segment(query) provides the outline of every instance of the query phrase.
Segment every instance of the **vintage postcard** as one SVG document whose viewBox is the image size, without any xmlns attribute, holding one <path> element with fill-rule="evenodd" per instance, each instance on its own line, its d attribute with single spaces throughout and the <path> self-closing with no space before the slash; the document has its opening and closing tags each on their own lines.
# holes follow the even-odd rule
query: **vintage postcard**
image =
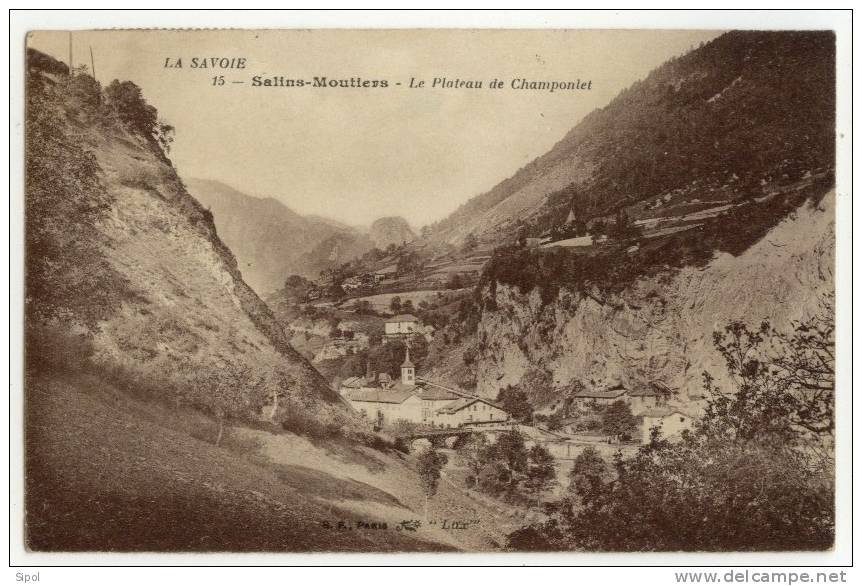
<svg viewBox="0 0 862 586">
<path fill-rule="evenodd" d="M 837 172 L 837 43 L 834 29 L 650 29 L 31 30 L 26 34 L 24 98 L 23 521 L 11 528 L 29 552 L 290 553 L 487 552 L 830 552 L 836 543 L 836 452 L 849 438 L 849 426 L 836 433 L 836 404 L 851 388 L 836 388 L 836 240 Z"/>
</svg>

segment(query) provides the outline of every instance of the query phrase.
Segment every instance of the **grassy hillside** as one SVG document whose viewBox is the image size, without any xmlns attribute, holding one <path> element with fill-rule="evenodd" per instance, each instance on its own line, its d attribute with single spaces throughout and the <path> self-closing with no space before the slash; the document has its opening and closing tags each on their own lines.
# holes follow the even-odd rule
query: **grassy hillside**
<svg viewBox="0 0 862 586">
<path fill-rule="evenodd" d="M 26 544 L 37 551 L 421 551 L 496 549 L 514 527 L 496 522 L 496 512 L 446 481 L 428 507 L 435 519 L 482 519 L 469 530 L 452 533 L 426 523 L 418 532 L 399 528 L 401 521 L 422 520 L 425 500 L 413 458 L 393 449 L 393 441 L 370 433 L 321 376 L 292 346 L 270 310 L 243 280 L 233 254 L 218 237 L 211 212 L 189 195 L 167 157 L 171 131 L 131 82 L 115 82 L 104 89 L 84 71 L 69 73 L 50 57 L 31 51 L 28 82 L 27 143 L 27 248 L 25 412 Z"/>
<path fill-rule="evenodd" d="M 728 33 L 681 57 L 669 61 L 617 96 L 610 104 L 589 114 L 546 154 L 526 166 L 488 192 L 469 201 L 448 218 L 434 226 L 434 239 L 458 242 L 471 232 L 497 241 L 513 237 L 521 225 L 537 234 L 564 221 L 571 208 L 582 219 L 600 217 L 626 206 L 678 190 L 694 191 L 698 199 L 713 188 L 725 188 L 730 197 L 762 194 L 761 184 L 796 180 L 805 173 L 834 167 L 835 55 L 834 36 L 829 32 L 772 32 L 738 31 Z"/>
<path fill-rule="evenodd" d="M 447 532 L 426 524 L 413 531 L 396 529 L 402 520 L 422 520 L 424 503 L 420 482 L 409 457 L 379 451 L 338 440 L 310 440 L 267 426 L 230 428 L 220 447 L 212 444 L 219 428 L 215 421 L 195 410 L 170 408 L 158 403 L 137 399 L 94 376 L 71 372 L 52 373 L 28 379 L 26 442 L 27 545 L 38 551 L 411 551 L 484 550 L 497 548 L 517 523 L 496 521 L 496 511 L 446 482 L 430 503 L 429 514 L 435 518 L 482 519 L 482 524 L 465 531 Z M 355 525 L 359 523 L 386 523 L 386 530 Z M 355 529 L 338 529 L 338 522 L 350 523 Z"/>
</svg>

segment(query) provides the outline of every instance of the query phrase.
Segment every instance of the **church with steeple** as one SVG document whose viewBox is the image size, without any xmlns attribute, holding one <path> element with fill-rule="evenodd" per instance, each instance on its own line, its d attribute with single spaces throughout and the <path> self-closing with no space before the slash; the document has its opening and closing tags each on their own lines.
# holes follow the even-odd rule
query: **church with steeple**
<svg viewBox="0 0 862 586">
<path fill-rule="evenodd" d="M 417 424 L 435 427 L 457 427 L 467 424 L 498 423 L 508 420 L 508 414 L 492 402 L 462 390 L 420 379 L 416 374 L 416 367 L 410 357 L 410 347 L 406 345 L 405 356 L 400 368 L 401 378 L 396 382 L 386 373 L 376 374 L 369 363 L 365 377 L 351 377 L 341 382 L 340 393 L 356 411 L 379 427 L 401 420 Z"/>
<path fill-rule="evenodd" d="M 409 345 L 406 345 L 405 359 L 401 366 L 401 383 L 405 386 L 414 386 L 416 382 L 415 375 L 415 367 L 410 358 Z"/>
</svg>

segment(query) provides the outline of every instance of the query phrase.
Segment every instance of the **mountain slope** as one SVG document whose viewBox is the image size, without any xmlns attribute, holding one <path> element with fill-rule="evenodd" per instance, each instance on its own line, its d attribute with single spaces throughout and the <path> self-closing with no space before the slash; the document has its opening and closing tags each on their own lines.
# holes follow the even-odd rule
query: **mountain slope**
<svg viewBox="0 0 862 586">
<path fill-rule="evenodd" d="M 320 270 L 325 267 L 308 259 L 317 257 L 308 256 L 322 243 L 335 236 L 341 239 L 354 239 L 360 236 L 356 230 L 325 219 L 312 216 L 301 216 L 274 199 L 252 197 L 217 181 L 191 178 L 186 181 L 189 192 L 212 212 L 219 236 L 231 249 L 237 257 L 244 279 L 259 295 L 266 295 L 281 286 L 288 275 L 296 274 L 315 279 Z"/>
<path fill-rule="evenodd" d="M 734 197 L 758 190 L 761 179 L 768 182 L 799 178 L 806 170 L 827 169 L 834 165 L 835 57 L 834 35 L 829 32 L 772 32 L 740 31 L 728 33 L 681 57 L 669 61 L 616 97 L 610 104 L 589 114 L 549 151 L 489 191 L 467 202 L 449 217 L 434 226 L 432 239 L 458 242 L 471 232 L 499 242 L 498 229 L 504 239 L 513 237 L 521 222 L 526 222 L 535 235 L 563 222 L 571 208 L 582 218 L 597 217 L 626 206 L 678 190 L 723 187 Z"/>
<path fill-rule="evenodd" d="M 269 309 L 242 279 L 234 256 L 217 235 L 211 216 L 185 189 L 158 142 L 158 128 L 140 128 L 150 110 L 134 84 L 113 84 L 104 92 L 89 75 L 57 76 L 31 65 L 28 82 L 28 238 L 39 237 L 28 246 L 28 360 L 40 368 L 53 367 L 74 344 L 87 363 L 124 386 L 177 403 L 197 406 L 221 417 L 251 417 L 274 397 L 312 421 L 352 428 L 352 420 L 342 402 L 312 366 L 291 348 L 283 331 Z M 85 214 L 76 208 L 55 216 L 53 201 L 85 200 L 99 197 L 99 206 Z M 85 254 L 72 255 L 66 242 L 79 231 Z M 47 303 L 48 291 L 74 291 L 76 296 L 62 295 L 56 307 Z M 86 334 L 80 342 L 63 344 L 82 332 Z M 50 258 L 51 272 L 39 272 Z"/>
<path fill-rule="evenodd" d="M 93 78 L 78 70 L 72 77 L 52 58 L 31 51 L 28 84 L 27 141 L 27 250 L 25 412 L 25 538 L 33 551 L 433 551 L 497 549 L 520 521 L 496 521 L 497 511 L 447 480 L 426 509 L 436 517 L 484 520 L 459 533 L 428 525 L 403 531 L 398 524 L 421 520 L 426 505 L 421 481 L 412 458 L 391 448 L 392 441 L 371 434 L 319 375 L 289 344 L 271 313 L 241 277 L 235 259 L 217 235 L 211 214 L 186 192 L 164 152 L 163 128 L 147 125 L 157 116 L 132 83 L 116 83 L 103 91 Z"/>
<path fill-rule="evenodd" d="M 676 391 L 684 403 L 702 393 L 702 372 L 709 371 L 721 385 L 727 386 L 728 376 L 723 359 L 712 347 L 712 334 L 735 319 L 754 326 L 767 319 L 780 331 L 788 331 L 792 321 L 809 317 L 826 308 L 834 291 L 835 195 L 833 190 L 820 201 L 808 201 L 741 254 L 719 253 L 704 267 L 687 266 L 678 271 L 645 278 L 614 294 L 563 289 L 553 301 L 544 304 L 538 288 L 525 295 L 515 287 L 498 284 L 495 291 L 496 311 L 484 311 L 477 335 L 482 349 L 477 362 L 479 392 L 492 397 L 507 384 L 517 384 L 525 374 L 538 367 L 551 371 L 558 394 L 537 399 L 538 404 L 554 401 L 577 381 L 586 388 L 599 390 L 620 383 L 637 390 L 657 381 Z"/>
<path fill-rule="evenodd" d="M 259 551 L 286 552 L 317 551 L 476 551 L 496 549 L 521 520 L 500 519 L 497 511 L 445 481 L 430 502 L 429 513 L 442 518 L 482 519 L 481 524 L 456 532 L 425 524 L 416 531 L 398 530 L 400 521 L 423 518 L 424 501 L 420 479 L 405 456 L 332 441 L 311 441 L 293 434 L 231 426 L 219 448 L 211 443 L 217 432 L 214 422 L 194 413 L 134 400 L 94 377 L 67 374 L 60 378 L 41 376 L 29 381 L 32 400 L 39 408 L 28 410 L 27 527 L 28 545 L 36 551 Z M 339 529 L 338 522 L 386 524 L 386 529 L 359 527 Z"/>
</svg>

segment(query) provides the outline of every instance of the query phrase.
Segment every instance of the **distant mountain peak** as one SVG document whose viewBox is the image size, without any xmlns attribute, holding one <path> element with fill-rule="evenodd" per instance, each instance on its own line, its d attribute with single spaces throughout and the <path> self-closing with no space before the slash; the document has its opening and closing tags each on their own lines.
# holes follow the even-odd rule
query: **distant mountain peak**
<svg viewBox="0 0 862 586">
<path fill-rule="evenodd" d="M 393 244 L 397 246 L 416 240 L 416 236 L 409 224 L 403 217 L 397 216 L 390 216 L 377 219 L 371 225 L 369 231 L 369 235 L 377 248 L 383 250 Z"/>
<path fill-rule="evenodd" d="M 243 278 L 259 295 L 264 296 L 279 288 L 290 274 L 297 274 L 312 278 L 336 260 L 330 260 L 330 254 L 314 254 L 316 249 L 335 236 L 340 236 L 342 240 L 362 239 L 362 235 L 354 228 L 334 220 L 314 215 L 304 216 L 295 212 L 276 199 L 250 196 L 233 187 L 212 179 L 188 178 L 186 182 L 189 192 L 213 213 L 214 221 L 219 235 L 235 254 L 243 271 Z M 354 247 L 362 253 L 371 246 Z M 342 255 L 334 256 L 343 262 Z M 346 250 L 354 249 L 343 245 Z"/>
</svg>

